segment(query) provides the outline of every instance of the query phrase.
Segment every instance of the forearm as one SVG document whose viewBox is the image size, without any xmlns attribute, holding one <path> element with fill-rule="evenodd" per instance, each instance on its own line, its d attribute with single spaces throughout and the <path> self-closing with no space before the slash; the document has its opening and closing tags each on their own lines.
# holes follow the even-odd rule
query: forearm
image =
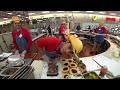
<svg viewBox="0 0 120 90">
<path fill-rule="evenodd" d="M 29 32 L 28 34 L 27 32 L 27 38 L 26 36 L 27 42 L 28 42 L 26 47 L 25 49 L 27 52 L 30 48 L 32 44 L 32 39 Z"/>
<path fill-rule="evenodd" d="M 14 38 L 13 40 L 13 44 L 15 49 L 18 50 L 18 47 L 16 42 Z"/>
<path fill-rule="evenodd" d="M 18 47 L 15 41 L 14 43 L 13 41 L 14 47 L 17 51 L 18 49 Z"/>
<path fill-rule="evenodd" d="M 27 52 L 29 50 L 32 44 L 32 41 L 28 42 L 28 43 L 25 49 Z"/>
<path fill-rule="evenodd" d="M 101 34 L 95 33 L 95 35 L 107 36 L 106 35 L 108 34 Z"/>
<path fill-rule="evenodd" d="M 38 51 L 38 53 L 42 55 L 42 57 L 45 53 L 45 49 L 43 48 L 39 48 Z"/>
</svg>

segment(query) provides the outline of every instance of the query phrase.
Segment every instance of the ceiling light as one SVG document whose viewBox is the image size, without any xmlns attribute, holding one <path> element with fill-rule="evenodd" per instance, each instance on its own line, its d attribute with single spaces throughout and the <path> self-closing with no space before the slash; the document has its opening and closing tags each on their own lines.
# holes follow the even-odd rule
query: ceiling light
<svg viewBox="0 0 120 90">
<path fill-rule="evenodd" d="M 115 28 L 116 31 L 118 28 Z"/>
<path fill-rule="evenodd" d="M 2 18 L 5 19 L 9 19 L 7 18 Z"/>
<path fill-rule="evenodd" d="M 117 15 L 114 13 L 110 13 L 110 15 Z"/>
<path fill-rule="evenodd" d="M 71 11 L 75 13 L 79 12 L 81 11 Z"/>
<path fill-rule="evenodd" d="M 85 12 L 91 13 L 95 12 L 93 11 L 87 11 Z"/>
<path fill-rule="evenodd" d="M 20 16 L 22 15 L 18 15 L 16 16 Z"/>
<path fill-rule="evenodd" d="M 24 18 L 28 18 L 30 17 L 26 17 Z"/>
<path fill-rule="evenodd" d="M 13 13 L 6 13 L 11 15 Z"/>
<path fill-rule="evenodd" d="M 56 11 L 59 12 L 66 12 L 64 11 Z"/>
<path fill-rule="evenodd" d="M 49 11 L 42 11 L 44 12 L 40 12 L 43 13 L 49 13 Z"/>
<path fill-rule="evenodd" d="M 41 21 L 43 20 L 39 20 L 37 21 Z"/>
<path fill-rule="evenodd" d="M 107 12 L 98 12 L 101 14 L 105 14 Z"/>
<path fill-rule="evenodd" d="M 29 15 L 34 15 L 36 13 L 29 13 Z"/>
</svg>

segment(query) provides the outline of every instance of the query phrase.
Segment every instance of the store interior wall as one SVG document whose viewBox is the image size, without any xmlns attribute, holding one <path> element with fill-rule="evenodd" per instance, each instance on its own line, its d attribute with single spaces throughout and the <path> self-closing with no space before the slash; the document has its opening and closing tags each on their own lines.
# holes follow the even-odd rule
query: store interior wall
<svg viewBox="0 0 120 90">
<path fill-rule="evenodd" d="M 38 20 L 39 18 L 34 21 L 38 21 L 35 23 L 31 24 L 30 20 L 29 22 L 26 22 L 26 21 L 21 24 L 24 24 L 24 27 L 29 29 L 30 30 L 32 28 L 37 29 L 35 28 L 40 28 L 44 26 L 45 28 L 45 26 L 48 27 L 46 26 L 51 25 L 52 29 L 54 29 L 56 33 L 58 30 L 57 28 L 60 26 L 61 22 L 65 22 L 69 23 L 67 28 L 68 28 L 72 29 L 69 31 L 75 31 L 76 29 L 76 27 L 79 23 L 80 25 L 82 30 L 86 30 L 88 27 L 88 25 L 90 25 L 92 30 L 95 26 L 98 26 L 100 21 L 104 21 L 105 23 L 106 29 L 110 32 L 111 32 L 111 28 L 115 27 L 120 21 L 119 22 L 120 18 L 118 17 L 112 16 L 100 15 L 96 15 L 98 18 L 95 20 L 93 20 L 93 16 L 96 16 L 93 14 L 73 14 L 72 16 L 62 17 L 56 17 L 44 18 L 47 20 L 40 21 Z M 12 24 L 9 23 L 9 24 L 0 25 L 0 32 L 3 31 L 11 32 L 13 29 Z M 0 44 L 6 52 L 8 51 L 2 39 L 1 34 L 0 36 Z M 8 34 L 8 37 L 5 38 L 7 38 L 6 42 L 7 40 L 8 46 L 11 42 L 12 43 L 12 39 Z M 106 21 L 106 17 L 116 18 L 116 21 Z M 1 54 L 1 49 L 0 52 Z M 8 42 L 9 40 L 10 42 Z M 10 38 L 10 41 L 9 39 Z"/>
</svg>

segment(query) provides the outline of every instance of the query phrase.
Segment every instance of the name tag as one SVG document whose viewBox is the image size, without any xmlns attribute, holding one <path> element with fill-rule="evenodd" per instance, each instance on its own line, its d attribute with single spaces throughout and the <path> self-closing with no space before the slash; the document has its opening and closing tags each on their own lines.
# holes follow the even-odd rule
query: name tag
<svg viewBox="0 0 120 90">
<path fill-rule="evenodd" d="M 19 36 L 21 39 L 22 35 L 22 34 L 20 34 Z"/>
</svg>

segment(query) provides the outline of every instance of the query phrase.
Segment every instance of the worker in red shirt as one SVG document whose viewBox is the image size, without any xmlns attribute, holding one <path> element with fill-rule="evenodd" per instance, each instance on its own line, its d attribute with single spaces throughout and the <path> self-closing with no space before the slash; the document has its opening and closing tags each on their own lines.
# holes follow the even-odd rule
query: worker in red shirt
<svg viewBox="0 0 120 90">
<path fill-rule="evenodd" d="M 82 50 L 83 46 L 83 45 L 80 39 L 76 37 L 73 35 L 69 35 L 67 36 L 67 40 L 66 42 L 62 42 L 62 40 L 58 38 L 49 36 L 50 37 L 41 38 L 36 41 L 36 45 L 40 53 L 44 54 L 43 55 L 45 54 L 47 58 L 48 63 L 49 62 L 53 60 L 51 59 L 54 59 L 62 55 L 69 55 L 71 53 L 75 55 L 76 60 L 79 60 L 79 57 L 75 54 L 78 53 Z"/>
<path fill-rule="evenodd" d="M 11 21 L 13 25 L 14 29 L 12 32 L 12 35 L 14 47 L 16 49 L 15 54 L 17 55 L 21 55 L 21 57 L 23 57 L 24 59 L 24 57 L 27 52 L 30 53 L 32 51 L 31 48 L 32 41 L 29 31 L 25 28 L 22 27 L 21 21 L 19 17 L 15 16 L 13 16 Z"/>
<path fill-rule="evenodd" d="M 95 38 L 94 44 L 91 52 L 90 53 L 90 54 L 95 53 L 96 54 L 100 53 L 99 50 L 100 50 L 100 46 L 103 44 L 104 40 L 104 36 L 106 36 L 107 31 L 105 27 L 104 26 L 104 22 L 100 22 L 99 25 L 99 27 L 94 30 L 94 34 L 96 35 Z"/>
<path fill-rule="evenodd" d="M 66 23 L 64 22 L 62 22 L 59 28 L 59 35 L 62 40 L 66 39 L 64 37 L 65 31 L 65 27 Z"/>
</svg>

